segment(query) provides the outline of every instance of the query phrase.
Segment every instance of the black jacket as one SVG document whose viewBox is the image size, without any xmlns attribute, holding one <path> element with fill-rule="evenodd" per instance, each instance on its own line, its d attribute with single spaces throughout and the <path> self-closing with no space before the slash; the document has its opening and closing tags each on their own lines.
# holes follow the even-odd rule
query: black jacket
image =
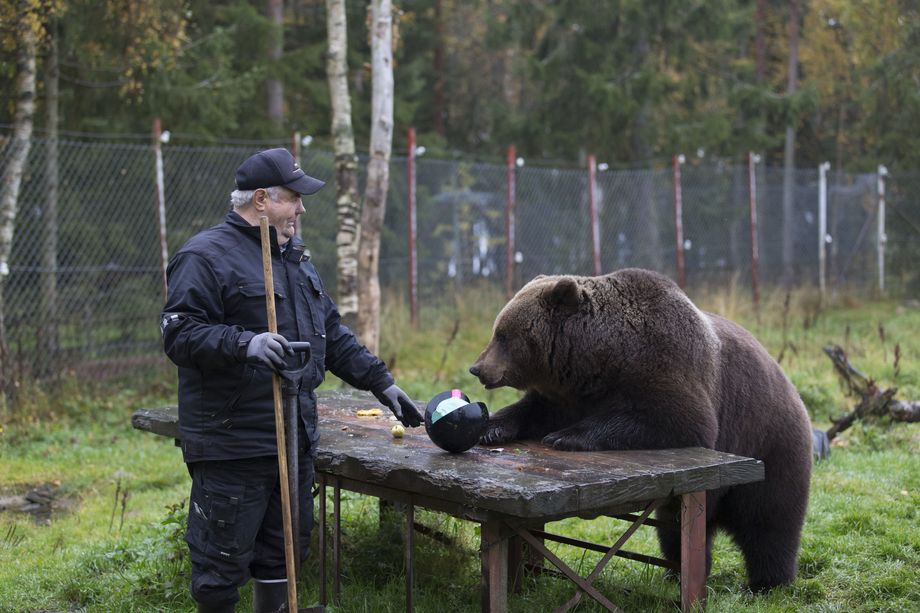
<svg viewBox="0 0 920 613">
<path fill-rule="evenodd" d="M 179 368 L 179 424 L 183 455 L 186 462 L 265 456 L 277 454 L 270 369 L 245 363 L 245 343 L 255 335 L 268 330 L 261 253 L 260 230 L 231 210 L 223 223 L 193 236 L 171 260 L 167 269 L 168 293 L 160 324 L 166 354 Z M 282 256 L 274 228 L 270 228 L 272 247 L 272 262 L 278 332 L 287 339 L 311 342 L 313 369 L 307 371 L 299 395 L 301 415 L 313 456 L 318 442 L 315 388 L 323 381 L 326 368 L 356 388 L 378 392 L 394 383 L 384 363 L 368 351 L 340 321 L 340 315 L 327 293 L 299 238 L 294 237 Z"/>
</svg>

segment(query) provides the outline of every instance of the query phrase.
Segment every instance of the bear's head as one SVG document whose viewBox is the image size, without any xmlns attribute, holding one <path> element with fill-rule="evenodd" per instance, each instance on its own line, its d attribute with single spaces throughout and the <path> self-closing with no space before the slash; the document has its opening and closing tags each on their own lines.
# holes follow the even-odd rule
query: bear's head
<svg viewBox="0 0 920 613">
<path fill-rule="evenodd" d="M 490 342 L 471 367 L 470 372 L 477 377 L 486 388 L 509 387 L 522 390 L 538 387 L 540 382 L 554 381 L 559 371 L 551 367 L 555 357 L 553 350 L 565 351 L 565 347 L 557 346 L 555 342 L 561 324 L 579 311 L 587 297 L 585 288 L 580 287 L 575 277 L 561 276 L 538 276 L 522 288 L 501 311 L 495 321 Z"/>
<path fill-rule="evenodd" d="M 718 341 L 707 319 L 674 283 L 662 275 L 639 269 L 624 269 L 599 277 L 565 276 L 539 276 L 526 285 L 509 301 L 496 318 L 490 342 L 469 370 L 486 388 L 509 387 L 521 390 L 532 390 L 560 400 L 608 394 L 611 389 L 625 390 L 652 385 L 691 385 L 697 378 L 707 388 L 712 386 Z"/>
</svg>

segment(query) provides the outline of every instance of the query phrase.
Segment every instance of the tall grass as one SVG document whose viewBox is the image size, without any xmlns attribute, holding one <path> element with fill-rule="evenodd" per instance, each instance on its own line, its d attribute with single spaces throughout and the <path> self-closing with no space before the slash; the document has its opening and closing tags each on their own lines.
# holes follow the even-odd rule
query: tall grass
<svg viewBox="0 0 920 613">
<path fill-rule="evenodd" d="M 193 611 L 187 591 L 189 568 L 182 535 L 189 480 L 178 450 L 167 440 L 130 429 L 130 414 L 136 407 L 175 403 L 175 373 L 155 371 L 116 384 L 63 378 L 55 388 L 23 390 L 16 414 L 0 416 L 0 497 L 20 494 L 41 483 L 53 487 L 60 503 L 47 518 L 0 511 L 0 611 Z M 713 571 L 708 583 L 709 611 L 920 611 L 920 529 L 920 426 L 882 422 L 859 423 L 839 437 L 830 458 L 816 466 L 800 558 L 800 575 L 794 584 L 757 597 L 746 591 L 743 561 L 731 541 L 720 535 L 715 542 Z M 821 304 L 812 292 L 766 291 L 755 311 L 746 290 L 731 286 L 692 293 L 701 308 L 728 316 L 749 328 L 781 364 L 798 388 L 817 427 L 852 407 L 820 347 L 831 342 L 845 347 L 853 363 L 884 386 L 898 386 L 900 398 L 920 399 L 920 311 L 910 303 L 858 301 L 844 294 Z M 384 308 L 381 352 L 402 387 L 422 401 L 447 388 L 458 387 L 495 410 L 515 400 L 519 393 L 507 390 L 484 391 L 466 370 L 489 340 L 492 323 L 505 298 L 486 286 L 422 305 L 418 329 L 411 325 L 401 296 L 388 296 Z M 399 518 L 378 522 L 376 498 L 344 493 L 344 592 L 340 611 L 399 611 L 404 609 L 404 571 Z M 444 534 L 450 545 L 417 535 L 415 604 L 418 611 L 476 611 L 479 607 L 478 526 L 439 514 L 419 510 L 420 521 Z M 627 610 L 674 611 L 679 588 L 654 567 L 618 559 L 598 578 L 598 588 Z M 511 611 L 545 611 L 564 603 L 573 592 L 569 583 L 546 576 L 531 580 L 510 601 Z M 612 544 L 624 527 L 619 521 L 600 519 L 591 521 L 569 520 L 552 524 L 549 530 L 596 542 Z M 601 555 L 554 544 L 553 551 L 587 575 Z M 303 605 L 318 599 L 316 557 L 305 566 L 301 588 Z M 642 528 L 630 542 L 630 549 L 652 554 L 658 552 L 653 532 Z M 240 610 L 246 610 L 252 600 L 247 586 Z M 600 610 L 586 600 L 577 611 Z"/>
</svg>

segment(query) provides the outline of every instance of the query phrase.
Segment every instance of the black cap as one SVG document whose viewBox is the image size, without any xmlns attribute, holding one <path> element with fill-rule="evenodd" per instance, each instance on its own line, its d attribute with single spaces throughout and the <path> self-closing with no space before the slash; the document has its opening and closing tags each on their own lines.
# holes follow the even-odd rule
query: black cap
<svg viewBox="0 0 920 613">
<path fill-rule="evenodd" d="M 237 189 L 242 190 L 250 190 L 278 186 L 282 186 L 303 195 L 309 195 L 314 193 L 324 186 L 325 182 L 306 175 L 296 162 L 293 156 L 286 148 L 276 148 L 260 152 L 252 156 L 243 162 L 237 170 L 235 178 Z"/>
</svg>

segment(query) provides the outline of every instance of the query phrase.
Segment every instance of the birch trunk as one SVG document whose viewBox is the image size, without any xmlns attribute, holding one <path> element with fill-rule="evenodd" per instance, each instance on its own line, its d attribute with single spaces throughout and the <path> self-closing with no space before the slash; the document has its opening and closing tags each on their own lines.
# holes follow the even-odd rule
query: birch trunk
<svg viewBox="0 0 920 613">
<path fill-rule="evenodd" d="M 347 69 L 347 26 L 345 4 L 344 0 L 326 0 L 327 18 L 328 48 L 326 68 L 329 85 L 332 111 L 332 131 L 334 142 L 336 181 L 337 236 L 337 305 L 343 321 L 348 328 L 356 329 L 358 313 L 358 269 L 359 209 L 357 175 L 357 161 L 351 116 L 351 108 Z"/>
<path fill-rule="evenodd" d="M 371 352 L 377 353 L 379 341 L 379 315 L 380 305 L 379 262 L 380 234 L 385 214 L 393 125 L 393 100 L 394 88 L 392 58 L 392 10 L 390 0 L 373 0 L 371 4 L 372 50 L 372 97 L 370 159 L 368 165 L 367 183 L 361 221 L 358 257 L 358 275 L 360 280 L 358 321 L 360 338 Z"/>
<path fill-rule="evenodd" d="M 266 97 L 267 115 L 277 128 L 282 128 L 284 120 L 283 103 L 283 83 L 276 75 L 282 58 L 283 44 L 283 17 L 284 5 L 283 0 L 267 0 L 267 11 L 268 17 L 272 24 L 272 39 L 269 44 L 268 54 L 270 73 L 266 83 L 267 89 Z"/>
<path fill-rule="evenodd" d="M 52 23 L 48 43 L 45 84 L 47 143 L 46 184 L 46 202 L 43 212 L 44 244 L 41 250 L 42 267 L 40 309 L 42 316 L 41 336 L 38 340 L 40 351 L 36 361 L 37 373 L 42 378 L 54 375 L 58 348 L 58 300 L 57 283 L 58 239 L 59 162 L 58 147 L 59 112 L 59 70 L 57 36 L 58 32 L 56 23 Z"/>
<path fill-rule="evenodd" d="M 21 183 L 30 148 L 35 107 L 37 37 L 33 25 L 34 15 L 26 3 L 21 2 L 16 13 L 17 65 L 16 100 L 13 135 L 9 146 L 8 162 L 0 187 L 0 404 L 4 404 L 14 388 L 12 381 L 12 369 L 5 325 L 5 305 L 3 293 L 9 273 L 9 260 L 11 252 Z"/>
</svg>

